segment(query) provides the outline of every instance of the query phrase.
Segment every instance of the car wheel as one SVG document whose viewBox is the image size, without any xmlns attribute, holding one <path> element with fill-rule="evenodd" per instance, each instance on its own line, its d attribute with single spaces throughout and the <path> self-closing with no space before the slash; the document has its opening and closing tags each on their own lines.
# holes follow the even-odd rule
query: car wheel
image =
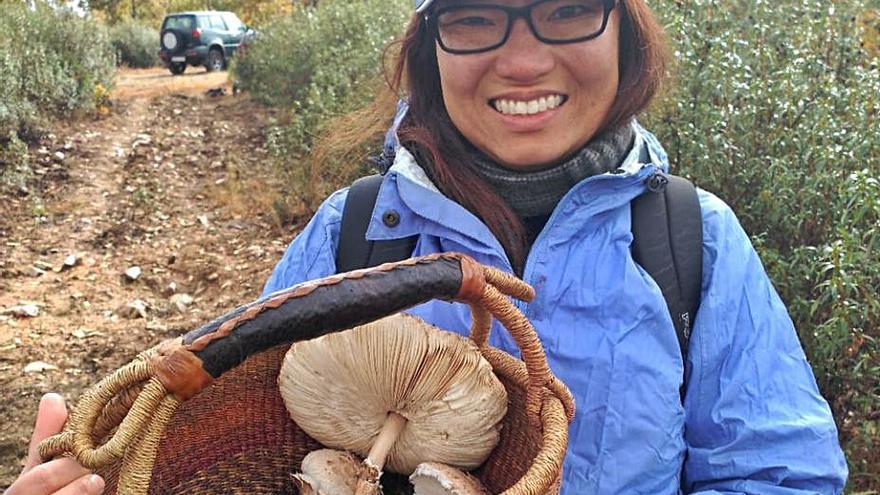
<svg viewBox="0 0 880 495">
<path fill-rule="evenodd" d="M 174 75 L 178 75 L 183 74 L 186 68 L 186 64 L 184 63 L 170 63 L 169 68 L 170 72 Z"/>
<path fill-rule="evenodd" d="M 222 53 L 219 49 L 213 48 L 209 52 L 208 57 L 206 63 L 206 70 L 209 72 L 218 71 L 223 69 L 225 63 L 224 58 Z"/>
<path fill-rule="evenodd" d="M 167 30 L 162 33 L 160 39 L 162 48 L 166 50 L 171 52 L 175 52 L 181 45 L 182 38 L 180 34 L 175 31 L 171 30 Z"/>
</svg>

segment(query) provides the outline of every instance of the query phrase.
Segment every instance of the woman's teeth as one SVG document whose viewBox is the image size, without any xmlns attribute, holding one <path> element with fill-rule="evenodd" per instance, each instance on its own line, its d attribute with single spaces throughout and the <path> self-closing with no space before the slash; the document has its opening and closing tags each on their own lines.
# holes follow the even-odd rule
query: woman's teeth
<svg viewBox="0 0 880 495">
<path fill-rule="evenodd" d="M 526 101 L 522 101 L 502 99 L 495 99 L 492 103 L 495 109 L 502 114 L 511 115 L 529 115 L 534 114 L 559 107 L 563 102 L 565 98 L 561 95 L 552 95 Z"/>
</svg>

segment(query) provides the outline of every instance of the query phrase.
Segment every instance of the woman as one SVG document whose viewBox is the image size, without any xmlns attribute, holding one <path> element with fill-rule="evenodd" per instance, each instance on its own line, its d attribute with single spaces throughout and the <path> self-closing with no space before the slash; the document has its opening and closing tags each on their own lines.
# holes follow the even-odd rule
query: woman
<svg viewBox="0 0 880 495">
<path fill-rule="evenodd" d="M 395 89 L 407 94 L 409 109 L 396 132 L 400 145 L 382 186 L 367 234 L 373 240 L 418 236 L 414 256 L 441 251 L 461 251 L 484 263 L 515 273 L 538 289 L 534 302 L 519 305 L 537 328 L 553 371 L 572 389 L 577 405 L 563 473 L 563 494 L 617 493 L 784 494 L 841 493 L 847 470 L 827 403 L 820 396 L 793 327 L 746 236 L 728 207 L 708 192 L 699 192 L 703 218 L 703 290 L 685 363 L 662 294 L 631 257 L 630 200 L 646 191 L 645 179 L 668 168 L 666 154 L 654 137 L 633 121 L 657 91 L 666 61 L 661 41 L 663 32 L 642 0 L 475 0 L 416 0 L 416 12 L 401 46 Z M 336 272 L 335 256 L 346 189 L 331 195 L 288 249 L 265 286 L 265 294 Z M 432 302 L 409 310 L 433 324 L 462 333 L 468 332 L 469 310 L 459 304 Z M 515 353 L 512 340 L 499 328 L 492 332 L 491 344 Z M 52 493 L 16 488 L 28 479 L 26 473 L 8 493 Z"/>
<path fill-rule="evenodd" d="M 572 390 L 577 406 L 564 467 L 563 494 L 625 494 L 726 493 L 773 494 L 841 493 L 847 471 L 829 408 L 819 393 L 791 322 L 746 235 L 729 208 L 709 193 L 699 192 L 703 218 L 703 291 L 685 364 L 665 303 L 655 284 L 631 258 L 630 200 L 646 191 L 645 179 L 668 166 L 664 149 L 633 120 L 655 94 L 664 70 L 663 32 L 642 0 L 421 0 L 403 42 L 396 76 L 410 107 L 397 132 L 401 144 L 381 187 L 366 237 L 376 240 L 418 235 L 414 255 L 443 251 L 465 252 L 481 262 L 516 273 L 537 289 L 535 301 L 519 306 L 536 327 L 554 371 Z M 303 232 L 294 240 L 265 287 L 266 294 L 305 280 L 333 274 L 341 217 L 347 190 L 329 197 Z M 469 318 L 467 307 L 436 301 L 409 310 L 441 328 L 467 333 Z M 491 344 L 513 353 L 517 349 L 502 329 L 494 329 Z M 686 376 L 684 400 L 678 390 Z M 645 146 L 648 160 L 639 160 Z"/>
</svg>

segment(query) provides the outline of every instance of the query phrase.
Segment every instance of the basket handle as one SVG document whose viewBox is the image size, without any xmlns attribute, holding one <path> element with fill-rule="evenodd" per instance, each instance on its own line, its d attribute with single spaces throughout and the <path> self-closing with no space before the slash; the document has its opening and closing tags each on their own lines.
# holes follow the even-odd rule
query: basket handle
<svg viewBox="0 0 880 495">
<path fill-rule="evenodd" d="M 479 302 L 487 282 L 482 266 L 469 257 L 456 253 L 440 253 L 338 274 L 307 282 L 272 294 L 256 302 L 239 308 L 183 336 L 180 345 L 201 361 L 204 371 L 214 378 L 237 366 L 249 356 L 281 344 L 313 339 L 329 333 L 345 330 L 392 314 L 433 299 L 454 300 L 470 303 Z M 531 299 L 533 292 L 529 286 L 521 282 L 519 287 L 504 289 L 519 297 Z"/>
<path fill-rule="evenodd" d="M 567 389 L 550 371 L 543 348 L 533 326 L 504 295 L 530 301 L 535 296 L 532 287 L 517 278 L 493 268 L 478 263 L 468 256 L 457 253 L 440 253 L 344 273 L 298 285 L 236 310 L 184 336 L 181 348 L 185 350 L 179 357 L 194 355 L 202 362 L 202 368 L 213 378 L 238 365 L 248 356 L 282 343 L 312 339 L 328 333 L 344 330 L 400 311 L 436 298 L 464 302 L 475 308 L 484 308 L 507 328 L 519 347 L 529 375 L 529 388 L 527 394 L 527 413 L 534 426 L 539 424 L 543 386 L 551 389 L 564 403 L 570 420 L 574 413 L 573 399 Z M 178 381 L 181 360 L 174 357 L 175 349 L 170 347 L 159 352 L 173 372 L 163 372 L 163 366 L 159 366 L 159 378 L 183 401 L 211 381 L 206 375 L 200 380 Z M 473 334 L 478 345 L 485 348 L 491 319 L 481 310 L 476 310 L 474 321 L 481 324 Z"/>
<path fill-rule="evenodd" d="M 569 423 L 573 419 L 575 410 L 574 399 L 566 385 L 554 375 L 547 364 L 545 352 L 536 331 L 531 323 L 508 299 L 504 294 L 513 295 L 526 288 L 531 291 L 531 287 L 516 278 L 490 267 L 483 266 L 488 283 L 484 287 L 482 295 L 477 302 L 470 304 L 472 313 L 471 337 L 483 354 L 487 353 L 489 337 L 493 315 L 503 325 L 514 339 L 519 349 L 528 375 L 529 383 L 526 398 L 527 416 L 533 427 L 540 425 L 540 416 L 543 399 L 543 388 L 547 388 L 561 401 Z M 520 299 L 531 300 L 532 297 Z"/>
</svg>

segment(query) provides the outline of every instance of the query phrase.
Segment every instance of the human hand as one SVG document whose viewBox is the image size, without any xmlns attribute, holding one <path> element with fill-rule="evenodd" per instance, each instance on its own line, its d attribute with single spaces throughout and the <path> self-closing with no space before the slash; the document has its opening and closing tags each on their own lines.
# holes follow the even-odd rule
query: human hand
<svg viewBox="0 0 880 495">
<path fill-rule="evenodd" d="M 61 431 L 67 418 L 67 411 L 63 398 L 56 394 L 45 394 L 40 402 L 34 429 L 28 451 L 28 457 L 23 471 L 12 485 L 5 491 L 4 495 L 100 495 L 104 487 L 104 480 L 99 476 L 92 474 L 71 458 L 59 458 L 43 464 L 37 449 L 41 441 Z"/>
</svg>

